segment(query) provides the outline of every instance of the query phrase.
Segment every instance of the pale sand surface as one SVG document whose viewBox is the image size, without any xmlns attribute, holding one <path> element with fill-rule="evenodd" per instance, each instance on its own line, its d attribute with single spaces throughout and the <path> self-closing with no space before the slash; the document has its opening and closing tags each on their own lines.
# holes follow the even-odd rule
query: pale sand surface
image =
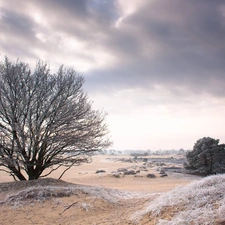
<svg viewBox="0 0 225 225">
<path fill-rule="evenodd" d="M 148 168 L 148 172 L 143 171 L 135 177 L 129 175 L 119 178 L 117 178 L 110 176 L 110 173 L 117 170 L 119 168 L 131 168 L 137 166 L 142 166 L 143 163 L 130 163 L 113 160 L 119 158 L 124 158 L 124 156 L 95 156 L 93 159 L 93 163 L 88 164 L 84 164 L 81 166 L 75 167 L 65 174 L 63 180 L 74 183 L 86 185 L 100 186 L 103 187 L 124 190 L 139 192 L 149 192 L 147 193 L 164 192 L 170 190 L 176 187 L 185 185 L 189 183 L 193 180 L 199 179 L 200 178 L 192 175 L 170 173 L 168 177 L 160 177 L 159 172 L 156 171 L 156 168 Z M 144 176 L 148 173 L 153 173 L 158 177 L 155 179 L 151 179 Z M 107 173 L 98 174 L 94 173 L 100 169 L 105 170 Z M 52 177 L 57 178 L 57 174 L 52 174 Z M 128 155 L 127 158 L 131 158 Z"/>
<path fill-rule="evenodd" d="M 119 161 L 115 160 L 120 157 L 124 159 L 124 156 L 94 156 L 92 163 L 79 166 L 72 168 L 63 176 L 62 180 L 72 183 L 77 184 L 121 190 L 124 191 L 138 192 L 149 195 L 140 198 L 122 199 L 116 203 L 113 203 L 103 199 L 94 197 L 91 194 L 83 193 L 69 197 L 59 198 L 55 198 L 42 202 L 34 202 L 18 207 L 3 204 L 0 207 L 0 225 L 17 224 L 17 225 L 28 224 L 64 224 L 62 225 L 71 224 L 122 224 L 131 224 L 130 219 L 131 215 L 137 210 L 142 208 L 159 193 L 168 191 L 179 186 L 183 186 L 193 181 L 201 178 L 192 175 L 169 173 L 167 177 L 160 177 L 159 171 L 156 171 L 156 167 L 148 168 L 148 171 L 141 171 L 136 178 L 134 175 L 127 175 L 123 177 L 117 178 L 111 175 L 111 171 L 115 171 L 119 168 L 135 168 L 143 165 L 142 161 L 138 163 L 132 163 Z M 14 181 L 7 174 L 0 172 L 0 183 L 5 182 Z M 59 170 L 49 176 L 53 178 L 58 178 L 61 171 Z M 156 174 L 156 178 L 147 178 L 146 175 L 148 173 Z M 100 169 L 106 171 L 106 173 L 96 174 L 95 172 Z M 150 220 L 142 224 L 154 224 Z"/>
</svg>

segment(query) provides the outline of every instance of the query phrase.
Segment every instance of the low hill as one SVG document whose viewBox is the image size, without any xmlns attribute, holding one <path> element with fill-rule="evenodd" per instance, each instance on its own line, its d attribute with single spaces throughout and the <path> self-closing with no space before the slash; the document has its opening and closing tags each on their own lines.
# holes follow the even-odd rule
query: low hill
<svg viewBox="0 0 225 225">
<path fill-rule="evenodd" d="M 186 186 L 179 188 L 173 190 L 166 193 L 162 194 L 153 201 L 152 200 L 146 208 L 136 212 L 132 217 L 135 224 L 143 224 L 174 225 L 210 225 L 225 224 L 225 175 L 213 175 L 205 178 L 199 181 L 196 181 Z"/>
<path fill-rule="evenodd" d="M 3 183 L 0 184 L 0 224 L 9 225 L 15 224 L 18 225 L 28 224 L 26 225 L 35 224 L 45 225 L 53 224 L 58 225 L 62 224 L 64 225 L 109 224 L 125 225 L 130 223 L 130 217 L 127 215 L 131 215 L 143 207 L 144 204 L 152 199 L 157 195 L 153 194 L 149 194 L 137 193 L 93 186 L 83 185 L 78 185 L 59 180 L 49 178 L 47 179 L 43 179 L 31 181 L 23 181 Z"/>
</svg>

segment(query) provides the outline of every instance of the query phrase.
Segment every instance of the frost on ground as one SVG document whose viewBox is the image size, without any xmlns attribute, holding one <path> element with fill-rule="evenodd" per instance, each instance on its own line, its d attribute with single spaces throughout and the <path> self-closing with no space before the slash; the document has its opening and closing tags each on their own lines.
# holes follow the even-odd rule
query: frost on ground
<svg viewBox="0 0 225 225">
<path fill-rule="evenodd" d="M 130 224 L 130 215 L 142 208 L 148 202 L 155 197 L 155 194 L 137 193 L 100 187 L 73 184 L 58 180 L 49 178 L 35 181 L 28 181 L 4 183 L 0 183 L 0 224 L 15 224 L 19 225 L 28 224 L 54 224 L 58 225 L 63 224 L 67 225 L 70 224 L 78 225 L 83 224 L 93 224 L 97 225 L 104 224 L 125 225 Z"/>
<path fill-rule="evenodd" d="M 43 179 L 31 181 L 25 181 L 5 183 L 0 184 L 0 193 L 4 196 L 0 198 L 0 205 L 7 204 L 18 206 L 22 205 L 28 202 L 38 201 L 38 202 L 47 200 L 52 198 L 56 198 L 67 197 L 74 195 L 87 194 L 95 198 L 99 198 L 104 200 L 110 203 L 116 203 L 121 200 L 137 198 L 142 198 L 148 195 L 147 194 L 137 193 L 125 191 L 121 191 L 114 189 L 110 189 L 99 187 L 79 185 L 69 183 L 59 180 L 48 178 L 47 179 Z"/>
<path fill-rule="evenodd" d="M 132 215 L 132 221 L 137 224 L 142 220 L 154 221 L 154 224 L 163 225 L 202 225 L 225 224 L 225 175 L 214 175 L 205 178 L 200 181 L 194 182 L 184 187 L 177 188 L 161 195 L 153 201 L 143 210 L 139 211 Z"/>
</svg>

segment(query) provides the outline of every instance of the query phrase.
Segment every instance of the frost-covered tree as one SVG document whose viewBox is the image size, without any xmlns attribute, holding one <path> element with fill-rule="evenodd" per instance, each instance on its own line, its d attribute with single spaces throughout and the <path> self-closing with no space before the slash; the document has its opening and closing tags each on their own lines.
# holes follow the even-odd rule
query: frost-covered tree
<svg viewBox="0 0 225 225">
<path fill-rule="evenodd" d="M 219 141 L 218 139 L 214 139 L 210 137 L 205 137 L 203 138 L 198 140 L 195 144 L 192 151 L 187 152 L 186 157 L 188 162 L 189 163 L 184 165 L 186 169 L 194 170 L 199 173 L 205 175 L 216 174 L 225 172 L 225 144 L 220 144 L 219 146 Z"/>
<path fill-rule="evenodd" d="M 0 62 L 0 169 L 8 173 L 13 176 L 15 180 L 31 180 L 46 176 L 58 168 L 63 167 L 64 169 L 60 177 L 70 168 L 74 165 L 90 161 L 90 156 L 99 151 L 104 149 L 111 144 L 107 137 L 108 130 L 104 122 L 105 114 L 101 112 L 92 109 L 92 105 L 83 89 L 84 78 L 76 73 L 74 69 L 67 69 L 61 66 L 56 74 L 52 74 L 46 63 L 38 62 L 33 73 L 28 65 L 22 62 L 18 61 L 14 64 L 5 58 L 4 62 Z"/>
</svg>

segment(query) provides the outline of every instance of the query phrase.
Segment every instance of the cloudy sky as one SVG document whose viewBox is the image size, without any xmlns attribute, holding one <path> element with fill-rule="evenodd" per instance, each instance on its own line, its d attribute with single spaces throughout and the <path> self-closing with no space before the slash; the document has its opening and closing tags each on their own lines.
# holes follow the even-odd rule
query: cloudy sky
<svg viewBox="0 0 225 225">
<path fill-rule="evenodd" d="M 0 56 L 2 60 L 6 54 L 12 61 L 18 58 L 32 66 L 40 59 L 49 62 L 52 72 L 62 64 L 68 67 L 72 67 L 85 77 L 85 89 L 93 103 L 95 109 L 103 110 L 108 113 L 107 121 L 114 144 L 111 148 L 119 150 L 126 149 L 191 149 L 197 139 L 207 136 L 220 139 L 221 143 L 225 143 L 225 0 L 31 0 L 0 0 Z"/>
</svg>

